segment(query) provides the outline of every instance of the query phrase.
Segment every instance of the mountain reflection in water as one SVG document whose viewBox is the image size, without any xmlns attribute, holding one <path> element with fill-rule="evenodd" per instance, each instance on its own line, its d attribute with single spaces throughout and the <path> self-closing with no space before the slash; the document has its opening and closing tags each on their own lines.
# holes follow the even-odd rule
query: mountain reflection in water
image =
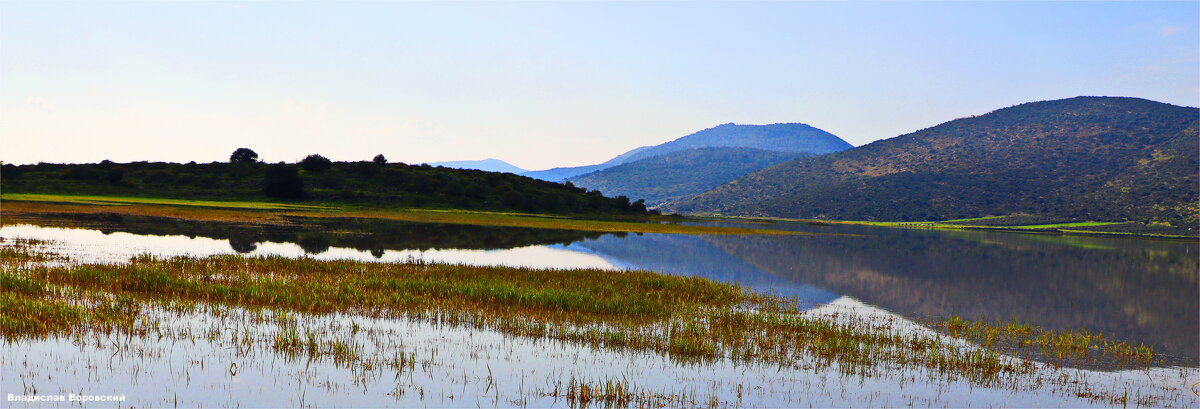
<svg viewBox="0 0 1200 409">
<path fill-rule="evenodd" d="M 294 243 L 310 254 L 321 254 L 332 248 L 355 249 L 378 258 L 391 250 L 496 250 L 535 247 L 562 250 L 598 257 L 612 266 L 702 277 L 794 297 L 809 306 L 847 296 L 912 319 L 941 318 L 956 315 L 969 319 L 1016 320 L 1055 330 L 1086 329 L 1113 339 L 1147 342 L 1175 363 L 1196 364 L 1200 359 L 1200 324 L 1195 313 L 1200 310 L 1200 267 L 1196 241 L 1156 240 L 1007 233 L 1003 232 L 914 230 L 857 226 L 814 226 L 796 223 L 776 224 L 777 228 L 855 235 L 709 235 L 703 236 L 609 233 L 352 219 L 298 220 L 295 226 L 253 226 L 139 217 L 50 215 L 42 217 L 5 218 L 6 225 L 18 222 L 44 226 L 80 228 L 145 235 L 179 235 L 227 240 L 233 252 L 252 252 L 263 243 Z M 538 257 L 537 253 L 514 252 L 501 257 L 503 264 L 520 265 L 527 261 L 503 258 Z M 551 262 L 555 268 L 594 267 L 565 259 Z"/>
</svg>

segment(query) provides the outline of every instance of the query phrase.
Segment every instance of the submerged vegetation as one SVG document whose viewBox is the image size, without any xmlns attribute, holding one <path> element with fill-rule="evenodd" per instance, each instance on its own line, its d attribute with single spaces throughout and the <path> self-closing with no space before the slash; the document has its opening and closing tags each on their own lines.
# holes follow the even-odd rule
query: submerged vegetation
<svg viewBox="0 0 1200 409">
<path fill-rule="evenodd" d="M 148 324 L 138 315 L 142 308 L 177 308 L 181 305 L 224 306 L 283 314 L 331 314 L 424 321 L 621 350 L 649 351 L 683 362 L 709 362 L 722 359 L 769 363 L 786 367 L 835 367 L 844 373 L 867 376 L 881 366 L 922 368 L 948 377 L 986 384 L 1035 371 L 1033 361 L 1010 358 L 992 349 L 1003 335 L 1012 349 L 1034 351 L 1023 355 L 1084 360 L 1111 360 L 1123 366 L 1144 366 L 1155 362 L 1152 348 L 1108 341 L 1096 334 L 1043 331 L 1029 326 L 995 326 L 953 318 L 939 325 L 952 335 L 978 342 L 982 347 L 954 342 L 935 335 L 896 329 L 891 324 L 837 315 L 811 315 L 800 310 L 791 300 L 694 277 L 671 276 L 642 271 L 557 270 L 436 264 L 412 260 L 402 263 L 374 263 L 269 257 L 215 256 L 200 258 L 139 256 L 125 263 L 91 264 L 46 261 L 60 258 L 36 242 L 5 242 L 0 305 L 4 312 L 3 334 L 6 338 L 39 337 L 116 329 L 143 335 Z M 286 327 L 269 342 L 277 352 L 358 362 L 363 352 L 356 346 Z M 596 390 L 571 385 L 577 398 L 591 396 Z M 413 358 L 393 357 L 403 366 Z"/>
<path fill-rule="evenodd" d="M 1174 405 L 1180 398 L 1174 383 L 1126 391 L 1105 383 L 1087 381 L 1077 370 L 1143 369 L 1160 377 L 1174 363 L 1150 346 L 1107 337 L 1088 330 L 1045 329 L 1019 322 L 973 322 L 955 317 L 916 324 L 898 317 L 860 315 L 835 305 L 810 309 L 794 300 L 700 278 L 635 271 L 485 267 L 424 262 L 414 258 L 390 263 L 226 255 L 170 257 L 145 255 L 119 260 L 80 259 L 61 243 L 7 238 L 0 244 L 0 335 L 23 354 L 59 343 L 91 360 L 86 368 L 104 367 L 101 356 L 119 355 L 133 376 L 148 366 L 180 366 L 204 373 L 206 359 L 168 355 L 175 344 L 220 352 L 206 364 L 231 379 L 261 373 L 282 383 L 299 382 L 330 389 L 364 386 L 395 378 L 395 390 L 387 393 L 410 407 L 437 388 L 442 406 L 488 405 L 541 406 L 553 399 L 577 407 L 683 406 L 697 407 L 793 406 L 793 374 L 821 374 L 844 380 L 915 383 L 936 387 L 1029 391 L 1111 405 Z M 225 209 L 202 206 L 134 204 L 111 205 L 5 201 L 5 223 L 24 223 L 32 219 L 70 224 L 83 222 L 106 232 L 148 229 L 141 234 L 200 235 L 254 242 L 295 240 L 311 255 L 332 244 L 353 247 L 377 228 L 394 234 L 367 246 L 406 247 L 482 240 L 478 229 L 497 230 L 510 243 L 551 241 L 599 233 L 418 223 L 383 223 L 377 218 L 305 217 L 301 214 L 340 212 L 335 210 Z M 581 351 L 629 360 L 633 366 L 659 361 L 688 376 L 659 384 L 639 375 L 662 376 L 661 367 L 612 373 L 497 368 L 528 357 L 510 352 L 514 343 L 526 343 L 569 362 Z M 737 376 L 712 385 L 689 374 L 719 367 L 780 377 L 770 399 Z M 439 328 L 441 339 L 414 338 L 412 327 Z M 443 342 L 465 342 L 477 349 L 449 352 Z M 754 240 L 755 236 L 687 237 L 691 239 Z M 21 369 L 20 381 L 37 380 L 36 370 Z M 236 223 L 187 221 L 203 217 Z M 773 237 L 807 242 L 815 237 Z M 266 235 L 243 240 L 245 231 Z M 1179 369 L 1179 379 L 1188 378 L 1190 369 Z M 414 230 L 396 236 L 405 224 Z M 493 377 L 492 369 L 509 372 Z"/>
<path fill-rule="evenodd" d="M 1149 364 L 1155 362 L 1157 358 L 1153 347 L 1143 343 L 1133 344 L 1126 341 L 1119 342 L 1107 339 L 1103 335 L 1083 329 L 1076 331 L 1060 331 L 1048 330 L 1017 321 L 1005 322 L 972 322 L 957 316 L 952 316 L 944 321 L 931 323 L 933 328 L 942 329 L 952 337 L 966 339 L 986 348 L 1013 352 L 1020 355 L 1033 353 L 1036 358 L 1060 364 L 1069 363 L 1081 366 L 1093 364 L 1098 360 L 1104 360 L 1109 364 L 1116 364 L 1120 366 Z"/>
</svg>

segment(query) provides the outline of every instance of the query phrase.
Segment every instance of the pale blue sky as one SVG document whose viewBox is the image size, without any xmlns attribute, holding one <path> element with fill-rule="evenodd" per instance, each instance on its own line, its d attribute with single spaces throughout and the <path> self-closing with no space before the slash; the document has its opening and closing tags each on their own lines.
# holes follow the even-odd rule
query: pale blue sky
<svg viewBox="0 0 1200 409">
<path fill-rule="evenodd" d="M 317 152 L 338 160 L 365 160 L 378 153 L 405 162 L 498 158 L 529 169 L 597 163 L 637 146 L 657 144 L 720 123 L 802 122 L 827 130 L 857 145 L 1022 102 L 1086 95 L 1135 96 L 1187 106 L 1200 105 L 1200 3 L 634 3 L 353 3 L 215 2 L 31 3 L 0 2 L 0 160 L 17 163 L 155 160 L 201 162 L 226 159 L 234 147 L 251 147 L 267 161 L 293 161 Z"/>
</svg>

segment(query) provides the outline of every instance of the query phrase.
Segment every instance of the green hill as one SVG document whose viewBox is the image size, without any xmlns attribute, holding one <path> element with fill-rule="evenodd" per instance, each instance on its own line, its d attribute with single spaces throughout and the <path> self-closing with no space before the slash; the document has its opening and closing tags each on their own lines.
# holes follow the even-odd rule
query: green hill
<svg viewBox="0 0 1200 409">
<path fill-rule="evenodd" d="M 647 206 L 656 206 L 671 201 L 684 200 L 747 174 L 784 161 L 806 155 L 801 153 L 779 152 L 748 148 L 707 147 L 690 149 L 638 160 L 570 179 L 575 185 L 598 190 L 610 196 L 621 195 L 636 199 L 645 199 Z"/>
<path fill-rule="evenodd" d="M 1178 220 L 1195 223 L 1198 211 L 1198 112 L 1196 108 L 1176 106 L 1142 99 L 1117 97 L 1081 97 L 1029 103 L 944 123 L 934 127 L 834 154 L 788 161 L 741 178 L 671 207 L 677 211 L 802 218 L 821 218 L 855 220 L 940 220 L 1019 213 L 1062 217 L 1074 220 Z"/>
<path fill-rule="evenodd" d="M 624 198 L 607 198 L 597 192 L 510 174 L 397 163 L 361 162 L 325 162 L 307 166 L 286 164 L 240 163 L 190 163 L 186 164 L 153 162 L 78 164 L 3 165 L 0 189 L 5 193 L 44 193 L 216 200 L 262 200 L 348 204 L 384 208 L 446 208 L 576 214 L 644 214 L 645 207 Z"/>
</svg>

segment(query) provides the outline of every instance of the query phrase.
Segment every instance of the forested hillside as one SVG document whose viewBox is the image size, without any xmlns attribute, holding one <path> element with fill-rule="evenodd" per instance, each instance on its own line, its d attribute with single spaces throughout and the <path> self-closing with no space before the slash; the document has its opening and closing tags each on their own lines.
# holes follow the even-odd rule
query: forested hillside
<svg viewBox="0 0 1200 409">
<path fill-rule="evenodd" d="M 1198 212 L 1198 151 L 1198 110 L 1130 97 L 1078 97 L 1069 99 L 1028 103 L 954 121 L 838 153 L 789 161 L 746 176 L 672 207 L 679 211 L 784 217 L 865 220 L 940 220 L 1019 213 L 1065 217 L 1077 220 L 1171 220 L 1195 224 Z"/>
<path fill-rule="evenodd" d="M 532 212 L 595 214 L 640 214 L 646 212 L 643 203 L 631 203 L 627 198 L 607 198 L 597 192 L 510 174 L 385 162 L 381 156 L 375 161 L 351 162 L 332 162 L 318 155 L 313 155 L 298 164 L 265 164 L 249 158 L 241 158 L 230 163 L 172 163 L 152 162 L 80 164 L 3 165 L 0 187 L 4 193 L 53 193 L 219 200 L 280 200 L 301 202 L 363 204 L 375 207 L 404 207 L 509 210 Z"/>
</svg>

